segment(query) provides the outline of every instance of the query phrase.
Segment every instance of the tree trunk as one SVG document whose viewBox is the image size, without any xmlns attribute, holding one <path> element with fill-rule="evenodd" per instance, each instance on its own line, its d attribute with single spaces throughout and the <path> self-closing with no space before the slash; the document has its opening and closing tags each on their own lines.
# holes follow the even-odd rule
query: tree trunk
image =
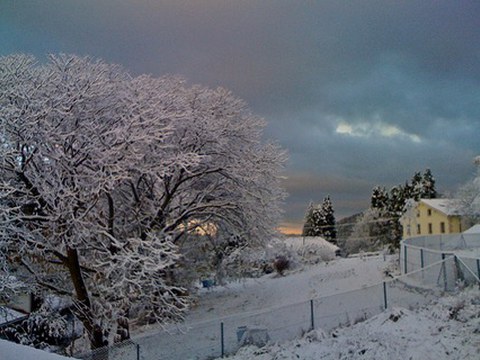
<svg viewBox="0 0 480 360">
<path fill-rule="evenodd" d="M 79 304 L 78 315 L 79 319 L 81 320 L 87 331 L 90 341 L 92 350 L 108 345 L 108 341 L 104 341 L 104 334 L 102 329 L 99 324 L 94 324 L 94 321 L 92 312 L 90 299 L 82 274 L 78 257 L 78 253 L 76 249 L 68 247 L 67 250 L 67 264 Z"/>
</svg>

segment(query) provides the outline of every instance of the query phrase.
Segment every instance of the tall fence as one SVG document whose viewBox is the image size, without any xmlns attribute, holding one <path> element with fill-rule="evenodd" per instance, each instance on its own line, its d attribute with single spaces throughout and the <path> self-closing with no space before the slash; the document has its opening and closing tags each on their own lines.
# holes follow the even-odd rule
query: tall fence
<svg viewBox="0 0 480 360">
<path fill-rule="evenodd" d="M 181 327 L 172 328 L 149 335 L 141 336 L 109 348 L 100 349 L 92 353 L 76 356 L 83 359 L 156 360 L 195 359 L 199 360 L 216 358 L 236 352 L 240 346 L 251 343 L 261 345 L 267 342 L 279 342 L 295 338 L 313 329 L 331 330 L 339 326 L 355 324 L 382 312 L 387 308 L 398 306 L 410 308 L 420 306 L 445 293 L 456 290 L 458 286 L 466 286 L 480 283 L 478 275 L 462 260 L 454 256 L 446 256 L 445 258 L 399 277 L 371 286 L 337 294 L 313 299 L 282 307 L 240 314 L 204 321 L 186 324 Z"/>
<path fill-rule="evenodd" d="M 401 243 L 400 264 L 403 275 L 404 274 L 423 268 L 429 265 L 443 260 L 447 257 L 455 256 L 461 259 L 469 268 L 473 272 L 480 276 L 480 234 L 449 234 L 447 235 L 436 235 L 416 237 L 403 240 Z"/>
</svg>

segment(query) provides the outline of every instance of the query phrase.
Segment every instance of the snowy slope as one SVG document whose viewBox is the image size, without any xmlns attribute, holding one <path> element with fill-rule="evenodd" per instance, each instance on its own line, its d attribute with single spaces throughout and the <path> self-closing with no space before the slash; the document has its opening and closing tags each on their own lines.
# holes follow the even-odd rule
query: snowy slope
<svg viewBox="0 0 480 360">
<path fill-rule="evenodd" d="M 280 276 L 274 273 L 255 279 L 248 279 L 221 287 L 215 287 L 209 290 L 202 289 L 197 304 L 187 318 L 187 323 L 212 318 L 270 308 L 277 308 L 320 297 L 369 286 L 381 282 L 384 278 L 384 270 L 390 267 L 399 258 L 394 256 L 378 256 L 370 258 L 356 258 L 338 259 L 328 262 L 322 263 L 291 272 L 287 272 L 285 276 Z"/>
<path fill-rule="evenodd" d="M 458 296 L 444 298 L 435 303 L 425 307 L 411 310 L 399 308 L 390 309 L 370 319 L 352 326 L 336 330 L 329 334 L 319 330 L 313 331 L 300 339 L 279 344 L 275 344 L 260 348 L 252 346 L 241 348 L 236 355 L 227 358 L 233 360 L 248 360 L 299 359 L 307 360 L 320 359 L 386 359 L 397 360 L 409 359 L 416 360 L 433 359 L 437 360 L 450 359 L 480 359 L 480 291 L 476 289 L 469 289 Z"/>
</svg>

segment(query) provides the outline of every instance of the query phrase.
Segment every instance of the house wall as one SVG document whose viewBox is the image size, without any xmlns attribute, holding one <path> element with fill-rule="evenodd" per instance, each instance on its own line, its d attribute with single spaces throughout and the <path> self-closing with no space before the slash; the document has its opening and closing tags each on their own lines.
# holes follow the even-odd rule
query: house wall
<svg viewBox="0 0 480 360">
<path fill-rule="evenodd" d="M 422 202 L 419 202 L 410 216 L 403 218 L 401 222 L 403 227 L 403 238 L 408 238 L 414 236 L 431 235 L 450 234 L 462 232 L 462 224 L 460 216 L 449 216 L 433 208 Z"/>
</svg>

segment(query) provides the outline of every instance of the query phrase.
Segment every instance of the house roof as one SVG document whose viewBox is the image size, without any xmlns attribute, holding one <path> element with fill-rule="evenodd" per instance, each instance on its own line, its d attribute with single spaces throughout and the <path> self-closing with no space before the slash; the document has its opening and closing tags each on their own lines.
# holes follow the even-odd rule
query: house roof
<svg viewBox="0 0 480 360">
<path fill-rule="evenodd" d="M 420 202 L 422 202 L 428 206 L 448 216 L 461 215 L 462 211 L 460 209 L 460 201 L 456 199 L 420 199 Z"/>
</svg>

